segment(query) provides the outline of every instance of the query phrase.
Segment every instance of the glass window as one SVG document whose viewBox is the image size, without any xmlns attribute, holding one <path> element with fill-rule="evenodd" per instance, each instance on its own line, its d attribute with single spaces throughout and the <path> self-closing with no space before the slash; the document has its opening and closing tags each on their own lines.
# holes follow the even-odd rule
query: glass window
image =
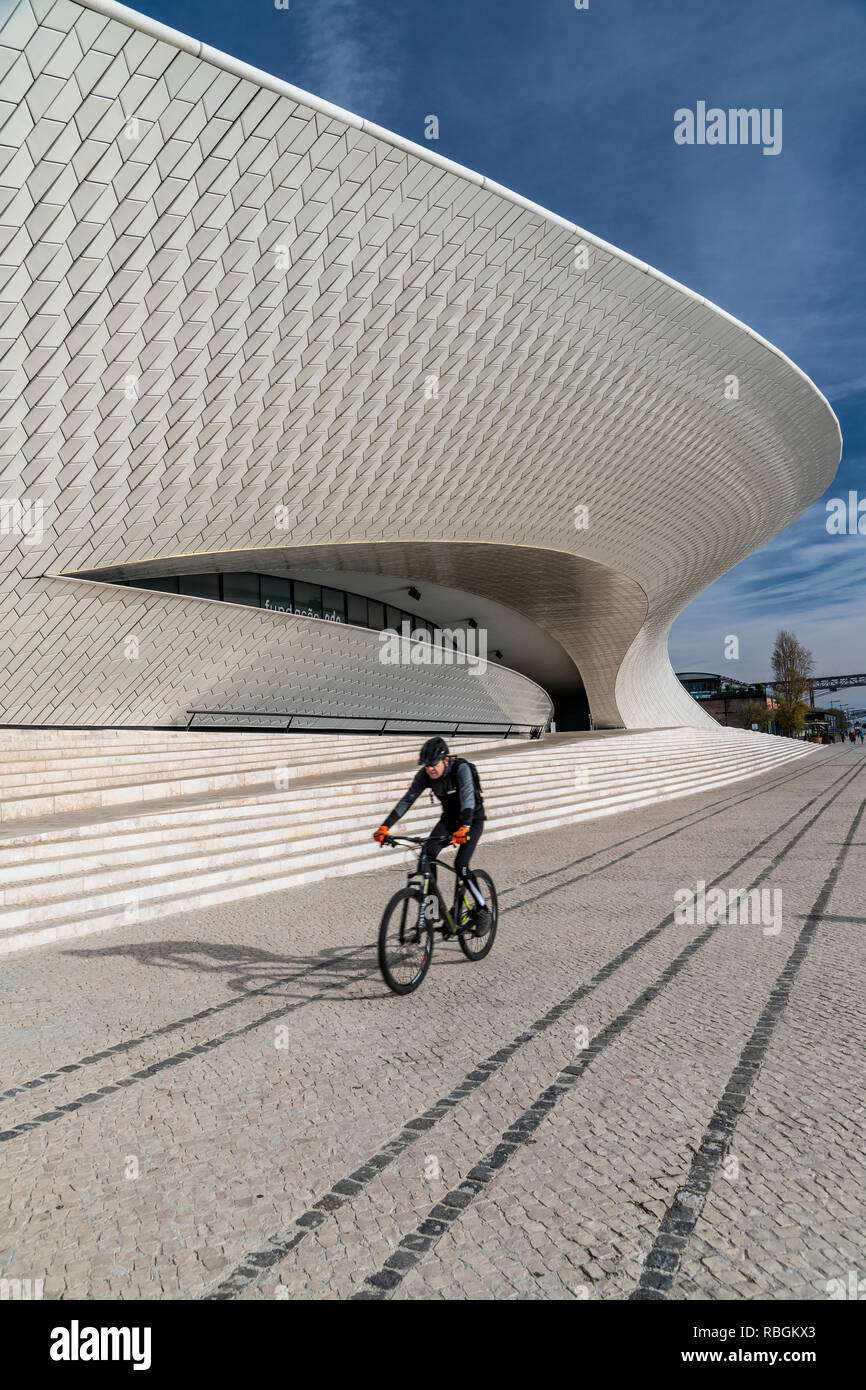
<svg viewBox="0 0 866 1390">
<path fill-rule="evenodd" d="M 136 579 L 129 581 L 132 586 L 151 590 L 178 593 L 178 581 L 177 577 L 153 577 L 149 578 Z"/>
<path fill-rule="evenodd" d="M 323 586 L 322 591 L 322 616 L 331 621 L 345 622 L 345 593 L 341 591 Z"/>
<path fill-rule="evenodd" d="M 367 599 L 363 596 L 350 593 L 346 595 L 347 601 L 347 622 L 361 626 L 367 626 Z"/>
<path fill-rule="evenodd" d="M 385 619 L 385 610 L 384 605 L 377 601 L 372 600 L 368 600 L 368 624 L 372 629 L 381 630 L 386 626 Z"/>
<path fill-rule="evenodd" d="M 322 616 L 322 595 L 321 586 L 295 580 L 294 585 L 294 612 L 300 615 L 318 618 Z"/>
<path fill-rule="evenodd" d="M 184 595 L 218 600 L 220 596 L 220 577 L 218 573 L 188 574 L 179 576 L 179 592 Z"/>
<path fill-rule="evenodd" d="M 386 612 L 386 626 L 400 633 L 402 620 L 406 615 L 400 610 L 390 605 L 387 605 Z"/>
<path fill-rule="evenodd" d="M 417 615 L 405 611 L 402 616 L 404 620 L 408 621 L 410 635 L 419 630 L 423 631 L 427 629 L 427 623 Z"/>
<path fill-rule="evenodd" d="M 275 576 L 261 575 L 261 606 L 272 610 L 292 613 L 291 580 Z"/>
<path fill-rule="evenodd" d="M 258 607 L 260 603 L 260 578 L 258 574 L 245 572 L 227 572 L 222 575 L 223 589 L 223 597 L 226 602 Z"/>
</svg>

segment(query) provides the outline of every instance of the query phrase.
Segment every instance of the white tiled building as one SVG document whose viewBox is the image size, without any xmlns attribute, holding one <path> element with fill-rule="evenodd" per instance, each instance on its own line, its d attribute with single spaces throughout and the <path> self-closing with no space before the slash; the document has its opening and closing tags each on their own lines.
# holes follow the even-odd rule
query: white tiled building
<svg viewBox="0 0 866 1390">
<path fill-rule="evenodd" d="M 473 173 L 106 0 L 22 0 L 0 7 L 0 643 L 0 724 L 184 724 L 191 708 L 544 723 L 556 701 L 584 689 L 596 727 L 701 724 L 708 719 L 678 684 L 667 657 L 667 633 L 676 614 L 713 579 L 789 524 L 830 484 L 840 457 L 839 425 L 824 398 L 788 358 L 721 310 L 568 222 Z M 406 595 L 416 585 L 441 621 L 474 615 L 502 655 L 485 668 L 383 665 L 375 629 L 194 596 L 142 587 L 167 576 L 243 574 L 297 577 L 415 610 Z"/>
</svg>

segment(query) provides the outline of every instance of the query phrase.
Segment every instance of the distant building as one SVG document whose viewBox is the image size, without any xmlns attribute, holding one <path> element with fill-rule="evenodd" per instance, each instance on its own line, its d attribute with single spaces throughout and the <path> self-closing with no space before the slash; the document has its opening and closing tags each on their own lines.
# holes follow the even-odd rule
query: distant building
<svg viewBox="0 0 866 1390">
<path fill-rule="evenodd" d="M 849 724 L 846 714 L 840 709 L 814 707 L 809 709 L 804 726 L 804 732 L 807 738 L 831 743 L 838 735 L 844 739 L 850 727 L 857 727 Z"/>
<path fill-rule="evenodd" d="M 770 710 L 776 710 L 777 701 L 769 694 L 764 683 L 749 683 L 724 679 L 718 673 L 698 672 L 678 672 L 677 676 L 683 686 L 708 714 L 722 725 L 741 727 L 742 712 L 749 706 L 760 706 Z M 769 724 L 769 732 L 776 732 L 772 717 Z"/>
</svg>

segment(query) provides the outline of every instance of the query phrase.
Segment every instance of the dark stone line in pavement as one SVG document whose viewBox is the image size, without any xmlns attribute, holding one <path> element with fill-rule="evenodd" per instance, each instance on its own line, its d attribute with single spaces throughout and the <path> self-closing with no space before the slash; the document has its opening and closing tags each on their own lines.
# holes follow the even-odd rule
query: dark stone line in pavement
<svg viewBox="0 0 866 1390">
<path fill-rule="evenodd" d="M 127 1077 L 116 1080 L 114 1084 L 116 1088 L 128 1087 L 192 1058 L 192 1054 L 214 1050 L 267 1024 L 321 1000 L 324 996 L 318 994 L 291 1004 L 286 1004 L 240 1027 L 211 1039 L 186 1053 L 173 1055 L 136 1072 Z M 43 1125 L 64 1117 L 65 1113 L 77 1110 L 84 1105 L 91 1105 L 106 1099 L 108 1092 L 88 1094 L 60 1106 L 56 1110 L 39 1115 L 29 1122 L 23 1122 L 8 1130 L 0 1132 L 0 1142 L 8 1142 L 38 1125 Z M 368 970 L 349 978 L 345 983 L 357 983 L 367 978 Z"/>
<path fill-rule="evenodd" d="M 340 957 L 328 956 L 303 970 L 269 980 L 266 985 L 244 991 L 228 1000 L 205 1008 L 189 1016 L 175 1020 L 138 1037 L 120 1042 L 59 1068 L 54 1072 L 48 1072 L 0 1092 L 0 1101 L 10 1099 L 28 1090 L 48 1083 L 63 1073 L 71 1073 L 180 1030 L 262 995 L 270 993 L 275 987 L 293 983 L 343 960 L 347 960 L 370 948 L 365 945 L 347 949 Z M 201 1050 L 203 1044 L 175 1054 L 178 1059 L 184 1059 Z"/>
<path fill-rule="evenodd" d="M 599 1054 L 622 1033 L 659 993 L 718 931 L 721 923 L 712 923 L 690 942 L 642 993 L 594 1038 L 578 1063 L 564 1067 L 555 1080 L 554 1085 L 562 1088 L 560 1094 L 572 1089 Z M 516 1127 L 532 1112 L 528 1108 L 504 1133 L 502 1139 L 513 1133 L 515 1142 L 507 1143 L 501 1141 L 483 1157 L 477 1169 L 472 1170 L 470 1178 L 478 1176 L 482 1186 L 490 1186 L 496 1175 L 495 1171 L 485 1178 L 479 1174 L 483 1168 L 498 1170 L 503 1168 L 514 1154 L 527 1140 L 527 1132 Z M 796 833 L 749 886 L 749 890 L 755 888 L 773 872 L 861 771 L 859 767 L 836 780 L 842 784 L 826 802 Z M 703 1207 L 703 1198 L 699 1193 L 685 1191 L 673 1206 L 670 1213 L 676 1234 L 688 1238 L 694 1225 L 694 1207 L 699 1203 Z M 645 1289 L 649 1296 L 667 1291 L 673 1286 L 674 1275 L 648 1269 L 645 1273 Z M 403 1279 L 389 1268 L 389 1282 L 382 1284 L 382 1270 L 366 1278 L 364 1284 L 389 1296 Z M 760 1036 L 766 1027 L 763 1014 L 747 1045 L 754 1048 L 756 1036 Z M 713 1121 L 733 1128 L 733 1123 L 721 1106 Z M 418 1228 L 418 1233 L 435 1235 L 434 1246 L 444 1231 L 438 1233 L 427 1231 L 423 1222 Z M 711 887 L 738 868 L 741 861 L 712 881 Z M 362 1288 L 351 1295 L 351 1300 L 367 1297 Z M 813 805 L 825 793 L 820 792 L 799 813 Z M 833 883 L 841 865 L 840 858 L 831 876 Z M 864 801 L 856 819 L 857 824 L 866 806 Z M 405 1248 L 405 1236 L 395 1250 Z M 471 1190 L 471 1199 L 478 1195 L 476 1190 Z M 752 857 L 759 847 L 743 858 Z M 434 1215 L 432 1211 L 427 1218 L 428 1224 Z M 462 1213 L 454 1212 L 453 1220 Z M 845 842 L 853 836 L 853 828 Z M 440 1221 L 444 1228 L 449 1224 Z"/>
<path fill-rule="evenodd" d="M 476 1064 L 472 1071 L 481 1073 L 483 1080 L 469 1082 L 466 1078 L 445 1098 L 438 1101 L 418 1118 L 424 1118 L 480 1086 L 522 1046 L 543 1033 L 566 1012 L 609 978 L 619 967 L 660 934 L 674 920 L 671 912 L 659 923 L 602 967 L 587 981 L 556 1004 L 538 1021 L 488 1058 L 485 1064 Z M 814 805 L 830 789 L 824 788 L 712 881 L 717 883 L 738 869 Z M 848 769 L 829 785 L 838 788 L 814 817 L 792 839 L 755 882 L 760 882 L 791 849 L 832 802 L 836 800 L 859 772 L 859 768 Z M 410 1127 L 411 1121 L 405 1125 L 402 1133 L 382 1146 L 377 1154 L 366 1160 L 366 1164 L 384 1167 L 402 1154 L 419 1136 Z M 561 1075 L 533 1104 L 551 1108 L 569 1088 L 572 1080 L 581 1074 L 585 1063 L 580 1068 L 566 1067 Z M 317 1202 L 316 1208 L 329 1198 L 337 1203 L 330 1210 L 335 1210 L 363 1188 L 356 1184 L 357 1191 L 346 1190 L 343 1178 L 332 1185 L 331 1192 Z M 502 1167 L 502 1161 L 493 1162 L 490 1156 L 469 1172 L 469 1180 L 489 1181 L 496 1167 Z M 212 1292 L 202 1295 L 207 1300 L 225 1296 L 225 1290 L 237 1274 L 236 1270 Z M 589 1061 L 598 1054 L 597 1040 L 593 1040 L 583 1055 Z M 429 1220 L 417 1229 L 422 1236 L 439 1235 L 430 1228 Z M 302 1235 L 306 1233 L 303 1213 L 287 1231 L 300 1227 Z M 634 1006 L 630 1006 L 622 1017 L 629 1023 L 635 1015 Z M 275 1243 L 284 1241 L 288 1233 L 284 1231 L 271 1238 Z M 690 825 L 711 817 L 694 817 Z M 657 839 L 667 839 L 673 836 L 665 835 Z M 464 1182 L 463 1187 L 468 1189 L 471 1185 Z M 335 1200 L 330 1194 L 340 1194 Z"/>
<path fill-rule="evenodd" d="M 48 1083 L 64 1073 L 71 1073 L 89 1065 L 93 1065 L 160 1037 L 166 1036 L 252 999 L 271 992 L 275 987 L 302 979 L 340 961 L 347 960 L 370 948 L 365 945 L 346 949 L 338 958 L 330 955 L 301 971 L 275 978 L 263 986 L 244 991 L 231 999 L 207 1007 L 193 1014 L 171 1022 L 138 1037 L 121 1041 L 51 1072 L 47 1072 L 0 1092 L 0 1102 L 16 1097 L 25 1091 Z M 717 803 L 712 803 L 699 818 L 688 812 L 664 823 L 662 829 L 685 822 L 678 830 L 661 835 L 594 870 L 579 875 L 577 879 L 593 876 L 636 854 L 640 853 L 665 839 L 673 837 L 681 831 L 730 809 L 732 798 L 726 795 Z M 783 774 L 775 781 L 736 801 L 738 805 L 771 792 L 782 785 L 807 775 L 813 768 L 806 768 Z M 562 866 L 539 877 L 543 878 L 590 859 L 599 857 L 602 851 L 596 851 L 566 866 Z M 175 1055 L 184 1059 L 207 1050 L 210 1044 L 199 1044 Z M 609 847 L 614 850 L 635 839 L 643 839 L 654 831 L 643 831 Z M 531 1036 L 531 1031 L 515 1040 L 520 1045 Z M 563 884 L 536 896 L 546 896 L 549 891 L 558 891 L 569 884 Z M 4 1135 L 14 1134 L 20 1127 L 4 1131 Z M 517 889 L 504 889 L 502 896 Z M 508 910 L 515 910 L 523 904 L 516 904 Z M 497 1054 L 490 1061 L 501 1060 Z M 132 1084 L 128 1081 L 116 1084 Z M 347 982 L 338 982 L 342 987 Z"/>
<path fill-rule="evenodd" d="M 705 1132 L 688 1174 L 662 1220 L 637 1287 L 629 1296 L 630 1300 L 641 1301 L 646 1290 L 661 1290 L 651 1271 L 662 1269 L 671 1275 L 671 1281 L 664 1289 L 669 1292 L 675 1282 L 687 1242 L 703 1212 L 707 1193 L 733 1139 L 737 1118 L 745 1107 L 753 1083 L 772 1039 L 774 1031 L 787 1006 L 793 982 L 806 956 L 866 809 L 865 800 L 858 809 L 845 840 L 784 966 L 778 977 L 756 1026 L 743 1050 Z M 668 1255 L 660 1242 L 667 1233 L 667 1220 L 676 1222 L 684 1242 L 677 1252 Z M 725 1138 L 720 1141 L 714 1137 L 722 1129 Z"/>
</svg>

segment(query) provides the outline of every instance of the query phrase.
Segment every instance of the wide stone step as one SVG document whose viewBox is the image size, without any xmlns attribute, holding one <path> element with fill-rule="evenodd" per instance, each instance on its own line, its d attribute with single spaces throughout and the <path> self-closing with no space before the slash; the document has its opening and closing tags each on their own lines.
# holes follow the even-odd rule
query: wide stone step
<svg viewBox="0 0 866 1390">
<path fill-rule="evenodd" d="M 216 865 L 209 862 L 192 869 L 189 859 L 160 867 L 169 869 L 169 877 L 135 877 L 134 870 L 123 886 L 93 891 L 0 911 L 0 949 L 5 950 L 62 939 L 186 908 L 176 905 L 201 906 L 302 883 L 332 874 L 382 867 L 382 851 L 369 840 L 369 825 L 361 838 L 358 830 L 323 836 L 283 852 L 282 858 L 257 856 L 251 863 L 249 855 L 239 851 L 230 865 L 215 854 Z M 484 836 L 488 841 L 564 824 L 685 795 L 695 790 L 736 782 L 787 759 L 766 755 L 743 764 L 681 772 L 678 777 L 657 778 L 612 794 L 589 796 L 569 790 L 541 796 L 534 802 L 522 798 L 491 816 Z M 414 827 L 419 834 L 429 823 L 429 815 L 417 815 L 406 820 L 406 834 Z M 797 746 L 795 756 L 808 750 Z"/>
<path fill-rule="evenodd" d="M 200 881 L 176 887 L 176 892 L 157 898 L 145 899 L 137 887 L 121 895 L 121 904 L 105 905 L 79 911 L 50 923 L 8 930 L 0 938 L 0 953 L 67 940 L 133 923 L 140 925 L 163 916 L 215 906 L 248 897 L 299 886 L 322 878 L 383 869 L 401 861 L 406 865 L 412 860 L 409 852 L 393 852 L 389 855 L 375 847 L 371 850 L 358 846 L 337 862 L 302 867 L 298 862 L 291 868 L 261 875 L 236 877 L 233 881 L 207 887 Z M 646 792 L 642 795 L 600 808 L 552 808 L 543 814 L 535 813 L 526 821 L 515 819 L 507 826 L 489 827 L 484 836 L 488 842 L 569 824 L 626 809 L 633 809 L 689 795 L 695 791 L 709 789 L 705 780 L 700 779 L 664 793 Z M 754 770 L 742 770 L 710 785 L 717 786 L 728 785 L 755 776 Z"/>
<path fill-rule="evenodd" d="M 275 735 L 265 739 L 228 737 L 224 742 L 203 748 L 183 744 L 173 748 L 154 747 L 146 743 L 119 749 L 99 743 L 88 749 L 84 748 L 35 752 L 31 749 L 0 750 L 3 782 L 26 775 L 31 771 L 66 778 L 109 772 L 114 768 L 140 774 L 143 759 L 148 767 L 201 766 L 202 758 L 221 763 L 270 761 L 274 763 L 342 759 L 373 754 L 386 762 L 393 757 L 410 758 L 417 754 L 417 740 L 389 738 L 343 741 L 337 738 L 309 738 L 305 735 Z M 454 742 L 455 749 L 478 746 L 478 740 L 462 739 Z M 504 740 L 483 740 L 487 744 L 499 744 Z"/>
<path fill-rule="evenodd" d="M 203 775 L 201 751 L 158 752 L 145 746 L 121 755 L 109 750 L 84 757 L 59 756 L 51 759 L 35 759 L 22 752 L 13 759 L 4 753 L 0 775 L 0 797 L 30 792 L 42 796 L 127 785 L 137 786 L 165 780 L 168 773 L 172 781 Z M 418 743 L 376 739 L 335 748 L 333 742 L 312 747 L 300 738 L 280 737 L 261 747 L 243 743 L 235 747 L 207 750 L 207 774 L 279 767 L 327 770 L 353 764 L 361 766 L 414 761 Z M 504 740 L 459 740 L 453 743 L 454 751 L 487 759 L 508 744 Z M 636 752 L 613 746 L 608 753 L 591 747 L 582 749 L 588 759 L 598 756 L 635 758 Z M 547 746 L 549 751 L 570 753 L 570 745 L 546 745 L 539 740 L 528 747 L 536 757 Z M 664 751 L 689 746 L 684 740 L 680 745 L 665 743 Z"/>
<path fill-rule="evenodd" d="M 0 779 L 0 824 L 36 817 L 120 805 L 227 790 L 236 787 L 273 785 L 277 774 L 287 782 L 313 775 L 323 777 L 338 773 L 348 765 L 353 768 L 380 767 L 384 761 L 381 749 L 364 754 L 352 753 L 327 758 L 319 756 L 282 762 L 272 759 L 223 771 L 189 770 L 154 778 L 107 775 L 74 785 L 61 785 L 58 789 L 46 791 L 42 780 L 37 773 L 10 787 Z M 395 761 L 405 761 L 406 753 L 392 755 Z M 458 752 L 475 751 L 456 748 Z"/>
<path fill-rule="evenodd" d="M 18 827 L 8 823 L 0 840 L 0 868 L 31 857 L 43 845 L 47 852 L 62 853 L 57 841 L 95 839 L 102 845 L 136 829 L 144 838 L 149 832 L 158 837 L 161 827 L 169 827 L 161 833 L 174 836 L 181 824 L 193 828 L 198 822 L 212 827 L 227 826 L 240 819 L 268 818 L 279 824 L 327 815 L 346 804 L 355 804 L 363 798 L 373 815 L 383 814 L 383 807 L 396 801 L 406 787 L 405 775 L 382 774 L 358 783 L 337 782 L 327 786 L 293 787 L 291 791 L 270 792 L 224 800 L 201 799 L 195 807 L 182 799 L 163 811 L 142 809 L 140 814 L 102 821 L 92 819 L 79 826 L 67 824 L 68 817 L 57 817 L 57 830 L 40 826 L 31 830 L 26 819 Z M 515 763 L 492 762 L 484 767 L 485 796 L 495 797 L 501 789 L 547 785 L 554 778 L 584 788 L 632 781 L 665 766 L 677 771 L 681 761 L 668 757 L 645 757 L 634 764 L 600 760 L 592 767 L 563 758 L 534 760 L 531 768 Z M 727 760 L 721 760 L 716 750 L 693 754 L 685 766 L 696 768 L 722 766 L 732 761 L 733 749 Z"/>
<path fill-rule="evenodd" d="M 0 907 L 50 900 L 64 892 L 88 893 L 105 886 L 115 887 L 137 876 L 147 880 L 233 863 L 252 862 L 280 855 L 294 840 L 313 850 L 349 843 L 369 842 L 377 802 L 353 807 L 349 799 L 339 808 L 319 807 L 315 815 L 295 812 L 268 830 L 258 827 L 232 835 L 214 826 L 206 837 L 182 836 L 187 827 L 179 827 L 156 843 L 109 845 L 104 851 L 88 856 L 73 852 L 65 856 L 53 854 L 44 865 L 48 871 L 33 877 L 38 865 L 32 861 L 5 868 Z M 576 789 L 571 779 L 555 779 L 530 791 L 514 787 L 497 798 L 495 813 L 487 824 L 496 825 L 508 816 L 574 802 L 578 794 L 586 807 L 617 803 L 623 792 L 628 796 L 652 786 L 657 790 L 672 790 L 688 779 L 691 785 L 702 770 L 693 767 L 677 776 L 646 776 L 624 788 L 623 782 L 608 782 L 593 789 Z M 430 813 L 413 810 L 401 825 L 405 833 L 420 834 L 430 826 Z M 405 829 L 415 822 L 420 829 Z"/>
<path fill-rule="evenodd" d="M 154 768 L 159 774 L 176 770 L 180 778 L 189 776 L 190 766 L 199 776 L 214 770 L 281 767 L 328 770 L 332 767 L 405 764 L 415 766 L 416 744 L 404 746 L 375 739 L 367 746 L 329 750 L 311 750 L 296 742 L 247 755 L 243 749 L 225 753 L 208 755 L 205 769 L 199 754 L 162 762 L 142 749 L 133 760 L 122 761 L 107 755 L 88 771 L 65 764 L 57 768 L 57 786 L 67 791 L 87 787 L 103 778 L 106 785 L 122 783 L 138 786 L 158 779 L 149 775 Z M 590 765 L 597 760 L 622 759 L 633 762 L 645 757 L 673 755 L 677 752 L 695 753 L 695 744 L 686 740 L 645 743 L 635 737 L 617 742 L 580 746 L 580 759 Z M 485 740 L 479 744 L 464 740 L 453 745 L 456 753 L 469 754 L 485 764 L 505 751 L 513 755 L 515 742 Z M 523 745 L 523 758 L 574 757 L 575 745 L 551 743 L 542 740 Z M 0 773 L 0 791 L 29 785 L 29 772 Z M 56 790 L 43 770 L 32 788 L 34 794 L 47 795 Z M 142 778 L 142 766 L 148 771 Z"/>
</svg>

